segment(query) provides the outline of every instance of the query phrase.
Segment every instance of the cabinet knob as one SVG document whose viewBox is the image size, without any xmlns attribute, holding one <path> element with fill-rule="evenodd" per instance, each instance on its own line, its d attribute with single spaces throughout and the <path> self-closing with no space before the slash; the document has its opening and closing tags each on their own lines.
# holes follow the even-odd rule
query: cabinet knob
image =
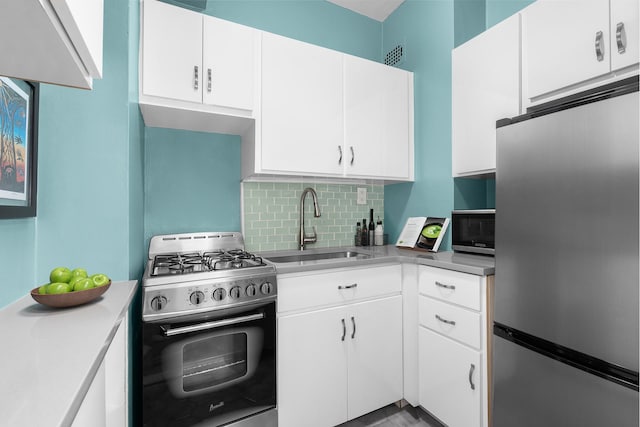
<svg viewBox="0 0 640 427">
<path fill-rule="evenodd" d="M 211 93 L 212 89 L 212 70 L 213 69 L 209 68 L 207 70 L 207 89 L 208 93 Z"/>
<path fill-rule="evenodd" d="M 627 40 L 626 39 L 626 31 L 623 22 L 619 22 L 616 27 L 616 44 L 617 42 L 618 53 L 621 54 L 625 53 L 626 49 Z"/>
<path fill-rule="evenodd" d="M 596 34 L 595 41 L 595 51 L 597 59 L 599 62 L 603 61 L 604 57 L 604 48 L 605 50 L 604 44 L 603 35 L 602 31 L 598 31 Z"/>
<path fill-rule="evenodd" d="M 354 150 L 353 146 L 350 146 L 351 156 L 350 166 L 351 165 L 353 165 L 355 157 Z"/>
<path fill-rule="evenodd" d="M 343 331 L 341 339 L 341 341 L 344 341 L 346 336 L 346 326 L 344 318 L 342 319 L 341 319 Z"/>
<path fill-rule="evenodd" d="M 199 84 L 199 68 L 196 64 L 196 66 L 194 66 L 194 90 L 198 90 Z"/>
<path fill-rule="evenodd" d="M 456 322 L 451 320 L 448 320 L 443 318 L 437 314 L 436 313 L 435 317 L 437 320 L 443 323 L 450 325 L 455 326 Z"/>
<path fill-rule="evenodd" d="M 342 161 L 343 154 L 342 152 L 342 148 L 339 144 L 338 148 L 339 152 L 339 157 L 338 164 L 341 165 Z"/>
</svg>

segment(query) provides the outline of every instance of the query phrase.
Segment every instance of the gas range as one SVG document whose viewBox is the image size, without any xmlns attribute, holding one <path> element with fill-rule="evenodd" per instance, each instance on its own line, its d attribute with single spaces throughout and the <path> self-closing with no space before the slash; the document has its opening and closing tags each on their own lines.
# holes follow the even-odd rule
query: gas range
<svg viewBox="0 0 640 427">
<path fill-rule="evenodd" d="M 150 242 L 147 264 L 142 280 L 143 296 L 143 320 L 149 321 L 193 314 L 255 302 L 270 298 L 275 298 L 277 292 L 275 270 L 274 266 L 264 261 L 259 257 L 244 250 L 244 241 L 240 232 L 201 232 L 153 236 Z"/>
</svg>

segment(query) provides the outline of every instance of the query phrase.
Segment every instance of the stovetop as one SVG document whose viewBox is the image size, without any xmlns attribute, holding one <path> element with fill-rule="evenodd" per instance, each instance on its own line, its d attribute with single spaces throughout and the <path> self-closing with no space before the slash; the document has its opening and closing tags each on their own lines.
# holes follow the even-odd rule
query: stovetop
<svg viewBox="0 0 640 427">
<path fill-rule="evenodd" d="M 205 232 L 155 236 L 151 239 L 146 269 L 142 280 L 143 294 L 143 320 L 155 320 L 220 309 L 238 305 L 273 299 L 277 295 L 275 267 L 261 258 L 244 250 L 244 243 L 241 233 Z"/>
<path fill-rule="evenodd" d="M 160 276 L 195 273 L 247 268 L 265 266 L 262 258 L 241 249 L 222 250 L 221 250 L 199 253 L 200 252 L 165 254 L 160 254 L 155 256 L 150 274 L 152 276 Z"/>
</svg>

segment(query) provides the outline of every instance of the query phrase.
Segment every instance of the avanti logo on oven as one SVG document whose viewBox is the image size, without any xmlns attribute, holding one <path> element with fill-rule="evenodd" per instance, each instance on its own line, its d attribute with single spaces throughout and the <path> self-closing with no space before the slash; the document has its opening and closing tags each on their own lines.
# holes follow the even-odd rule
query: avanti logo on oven
<svg viewBox="0 0 640 427">
<path fill-rule="evenodd" d="M 213 412 L 214 411 L 219 408 L 223 407 L 225 403 L 223 402 L 225 401 L 222 401 L 216 404 L 212 403 L 211 403 L 209 407 L 209 413 Z"/>
</svg>

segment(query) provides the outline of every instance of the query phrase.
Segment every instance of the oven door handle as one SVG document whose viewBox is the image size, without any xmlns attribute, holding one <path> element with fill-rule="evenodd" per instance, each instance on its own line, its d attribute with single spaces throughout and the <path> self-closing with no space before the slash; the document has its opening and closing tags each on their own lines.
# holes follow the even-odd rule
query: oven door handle
<svg viewBox="0 0 640 427">
<path fill-rule="evenodd" d="M 264 312 L 240 317 L 203 323 L 177 328 L 171 328 L 168 326 L 161 326 L 162 331 L 166 337 L 193 332 L 217 328 L 262 319 L 265 317 Z"/>
</svg>

